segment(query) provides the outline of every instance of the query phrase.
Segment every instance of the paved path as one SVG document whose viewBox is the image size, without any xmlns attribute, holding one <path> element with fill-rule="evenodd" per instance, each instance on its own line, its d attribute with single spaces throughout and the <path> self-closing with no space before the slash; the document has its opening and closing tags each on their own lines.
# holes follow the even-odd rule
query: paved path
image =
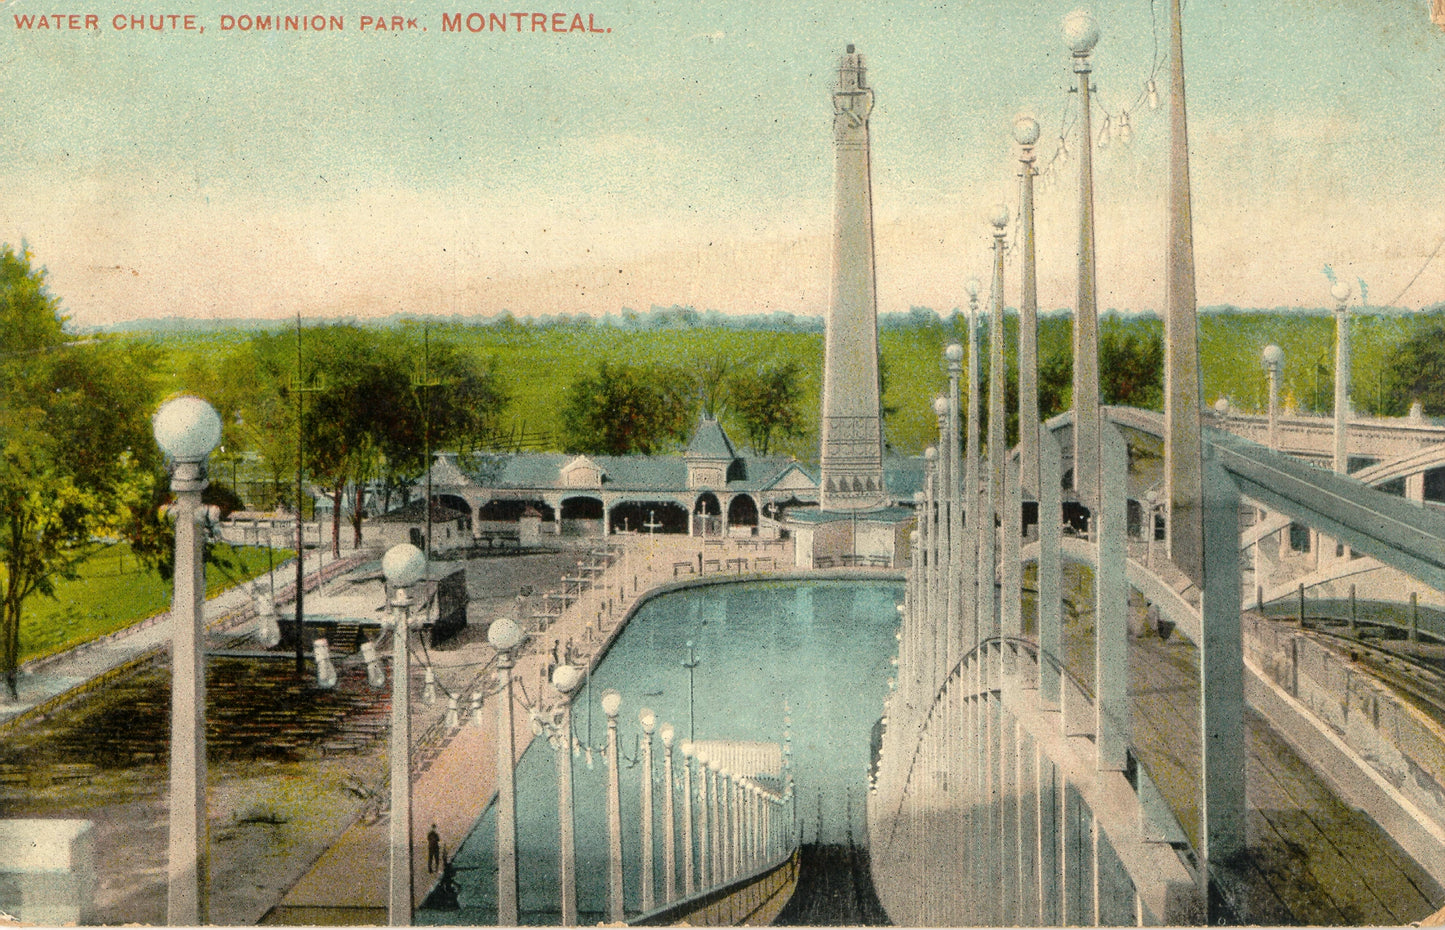
<svg viewBox="0 0 1445 930">
<path fill-rule="evenodd" d="M 661 585 L 696 577 L 700 558 L 708 576 L 727 572 L 729 559 L 748 558 L 750 573 L 759 554 L 767 556 L 766 570 L 789 571 L 792 567 L 791 543 L 764 551 L 753 540 L 723 544 L 676 536 L 611 538 L 613 542 L 624 542 L 625 552 L 593 583 L 590 589 L 540 632 L 532 622 L 533 635 L 517 661 L 514 680 L 525 685 L 527 695 L 535 702 L 543 675 L 551 661 L 551 641 L 571 639 L 584 652 L 583 663 L 594 663 L 621 629 L 624 618 L 639 596 Z M 463 704 L 463 725 L 445 734 L 439 752 L 414 751 L 414 771 L 420 759 L 425 768 L 413 781 L 413 901 L 419 907 L 440 876 L 426 872 L 426 832 L 435 823 L 444 849 L 456 851 L 496 792 L 496 697 L 487 696 L 478 727 L 467 716 L 469 701 Z M 345 831 L 262 922 L 269 924 L 294 924 L 359 922 L 384 923 L 388 882 L 388 823 L 385 817 L 368 823 L 365 817 Z M 519 759 L 533 737 L 521 687 L 514 710 L 515 759 Z M 457 667 L 477 664 L 477 651 L 431 654 L 439 680 L 446 680 L 446 663 Z M 487 659 L 484 678 L 488 695 L 495 690 L 493 653 L 484 646 Z M 413 719 L 413 734 L 426 732 L 424 721 Z"/>
<path fill-rule="evenodd" d="M 127 671 L 136 664 L 167 650 L 171 639 L 170 613 L 166 611 L 113 633 L 57 654 L 29 662 L 22 666 L 19 677 L 19 701 L 0 701 L 0 734 L 27 718 L 50 710 Z M 204 606 L 208 630 L 219 631 L 232 628 L 255 615 L 247 585 L 237 585 L 208 600 Z M 323 572 L 327 577 L 356 563 L 353 556 L 344 554 L 339 562 L 327 552 L 312 550 L 306 554 L 307 590 L 322 580 L 317 572 Z M 294 561 L 277 568 L 277 580 L 294 576 Z M 294 596 L 294 583 L 277 592 L 283 601 Z"/>
</svg>

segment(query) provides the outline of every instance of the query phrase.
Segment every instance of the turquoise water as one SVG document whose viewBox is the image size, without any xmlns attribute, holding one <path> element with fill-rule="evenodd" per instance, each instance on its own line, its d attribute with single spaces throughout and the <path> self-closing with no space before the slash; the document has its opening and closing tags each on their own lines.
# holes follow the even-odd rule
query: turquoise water
<svg viewBox="0 0 1445 930">
<path fill-rule="evenodd" d="M 660 596 L 637 611 L 574 705 L 573 726 L 578 741 L 597 747 L 590 769 L 585 753 L 573 757 L 580 923 L 601 921 L 606 901 L 605 718 L 598 702 L 604 689 L 615 688 L 624 697 L 618 725 L 627 913 L 639 911 L 641 765 L 627 765 L 638 756 L 638 710 L 646 705 L 677 730 L 679 743 L 689 728 L 687 641 L 694 642 L 693 723 L 696 738 L 781 741 L 789 715 L 800 824 L 808 841 L 821 829 L 823 841 L 842 842 L 849 832 L 862 844 L 871 729 L 882 713 L 895 645 L 901 582 L 727 583 Z M 558 923 L 555 751 L 540 738 L 525 752 L 517 771 L 520 907 L 523 924 Z M 415 919 L 424 924 L 495 924 L 495 826 L 490 807 L 456 855 L 460 910 L 423 908 Z M 656 847 L 659 862 L 662 849 L 662 745 L 654 740 Z M 660 863 L 653 883 L 660 899 L 663 883 Z M 526 682 L 529 697 L 536 699 L 536 680 Z M 681 755 L 674 745 L 675 763 L 680 778 Z"/>
</svg>

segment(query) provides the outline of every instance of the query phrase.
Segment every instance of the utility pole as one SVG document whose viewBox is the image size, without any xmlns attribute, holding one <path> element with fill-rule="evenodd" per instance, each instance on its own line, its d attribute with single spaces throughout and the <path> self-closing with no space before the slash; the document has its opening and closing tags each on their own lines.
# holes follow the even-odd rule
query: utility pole
<svg viewBox="0 0 1445 930">
<path fill-rule="evenodd" d="M 429 324 L 423 324 L 424 341 L 422 362 L 417 376 L 413 379 L 412 387 L 420 390 L 423 421 L 424 445 L 424 463 L 426 480 L 425 509 L 425 554 L 429 560 L 432 556 L 432 469 L 430 430 L 431 411 L 430 402 L 430 389 L 442 385 L 443 381 L 431 379 L 429 368 Z"/>
<path fill-rule="evenodd" d="M 322 386 L 314 380 L 311 386 L 305 386 L 302 365 L 302 341 L 301 316 L 298 311 L 296 319 L 296 374 L 292 384 L 292 390 L 296 399 L 297 458 L 296 469 L 296 494 L 295 498 L 297 523 L 296 546 L 295 641 L 295 667 L 298 678 L 304 677 L 304 637 L 303 633 L 304 613 L 304 526 L 302 509 L 304 489 L 304 445 L 303 400 L 305 394 L 323 390 Z"/>
</svg>

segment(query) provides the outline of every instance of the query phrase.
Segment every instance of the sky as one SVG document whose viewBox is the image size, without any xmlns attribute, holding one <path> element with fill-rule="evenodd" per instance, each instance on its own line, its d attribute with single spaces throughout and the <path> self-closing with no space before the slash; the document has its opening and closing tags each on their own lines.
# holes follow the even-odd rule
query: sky
<svg viewBox="0 0 1445 930">
<path fill-rule="evenodd" d="M 200 0 L 185 8 L 78 0 L 64 8 L 36 0 L 0 0 L 0 241 L 29 246 L 76 326 L 163 317 L 311 317 L 410 314 L 600 314 L 678 304 L 730 313 L 825 313 L 830 281 L 832 209 L 831 87 L 846 43 L 864 53 L 877 99 L 871 122 L 879 311 L 964 305 L 968 277 L 988 280 L 989 211 L 999 202 L 1017 208 L 1016 114 L 1033 113 L 1043 125 L 1039 163 L 1054 165 L 1038 196 L 1040 305 L 1056 309 L 1073 303 L 1077 210 L 1077 100 L 1060 21 L 1080 3 L 1018 0 L 726 3 L 709 0 L 584 0 L 546 12 L 589 31 L 521 31 L 445 32 L 443 14 L 519 12 L 425 0 L 323 0 L 315 6 Z M 1445 32 L 1430 23 L 1429 0 L 1189 0 L 1184 13 L 1199 305 L 1317 307 L 1331 303 L 1325 269 L 1368 288 L 1368 303 L 1415 309 L 1445 300 L 1445 213 Z M 1168 52 L 1166 0 L 1098 0 L 1094 126 L 1128 109 L 1133 139 L 1116 138 L 1095 152 L 1099 306 L 1129 311 L 1157 310 L 1163 300 L 1167 104 L 1150 110 L 1143 89 Z M 262 14 L 342 16 L 341 31 L 247 32 L 224 24 Z M 98 29 L 20 28 L 19 19 L 56 13 L 95 14 Z M 132 29 L 131 15 L 193 14 L 195 29 Z M 415 20 L 415 29 L 362 29 L 362 17 Z M 1006 298 L 1017 303 L 1018 251 L 1010 254 Z M 1061 133 L 1075 157 L 1054 163 Z"/>
</svg>

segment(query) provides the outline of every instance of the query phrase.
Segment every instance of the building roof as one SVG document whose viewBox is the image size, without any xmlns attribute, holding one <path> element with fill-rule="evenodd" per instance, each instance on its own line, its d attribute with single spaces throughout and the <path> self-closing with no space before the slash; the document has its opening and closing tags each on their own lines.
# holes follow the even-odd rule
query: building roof
<svg viewBox="0 0 1445 930">
<path fill-rule="evenodd" d="M 599 487 L 564 480 L 564 472 L 575 475 L 580 467 L 593 466 L 588 472 L 599 473 L 600 490 L 615 492 L 689 493 L 687 459 L 725 461 L 731 466 L 725 490 L 732 493 L 791 490 L 804 500 L 816 493 L 817 478 L 793 459 L 785 456 L 741 457 L 716 419 L 702 418 L 685 454 L 608 456 L 559 453 L 501 453 L 439 454 L 433 464 L 432 485 L 433 494 L 453 489 L 478 488 L 496 491 L 503 497 L 519 497 L 524 492 L 575 490 L 584 493 Z"/>
<path fill-rule="evenodd" d="M 425 501 L 419 499 L 374 518 L 372 522 L 387 523 L 422 524 L 427 520 L 424 508 Z M 431 518 L 433 523 L 441 523 L 465 518 L 467 514 L 433 500 Z"/>
<path fill-rule="evenodd" d="M 689 458 L 699 458 L 719 460 L 730 462 L 739 457 L 719 422 L 714 417 L 702 416 L 684 455 Z"/>
<path fill-rule="evenodd" d="M 588 489 L 569 485 L 561 478 L 564 468 L 577 460 L 577 456 L 559 453 L 519 453 L 507 454 L 475 453 L 458 459 L 458 465 L 469 486 L 503 491 Z M 678 455 L 597 456 L 587 457 L 602 473 L 601 488 L 610 491 L 688 491 L 687 463 Z M 795 484 L 816 488 L 816 480 L 793 459 L 779 456 L 740 459 L 742 467 L 735 472 L 738 476 L 727 482 L 726 490 L 733 492 L 754 492 L 774 489 L 775 485 L 791 486 Z M 438 493 L 459 485 L 442 483 L 433 475 L 433 492 Z"/>
<path fill-rule="evenodd" d="M 443 487 L 455 488 L 469 486 L 472 482 L 461 470 L 458 466 L 456 453 L 439 452 L 435 455 L 431 470 L 432 488 Z M 425 476 L 423 476 L 419 486 L 425 487 Z"/>
</svg>

